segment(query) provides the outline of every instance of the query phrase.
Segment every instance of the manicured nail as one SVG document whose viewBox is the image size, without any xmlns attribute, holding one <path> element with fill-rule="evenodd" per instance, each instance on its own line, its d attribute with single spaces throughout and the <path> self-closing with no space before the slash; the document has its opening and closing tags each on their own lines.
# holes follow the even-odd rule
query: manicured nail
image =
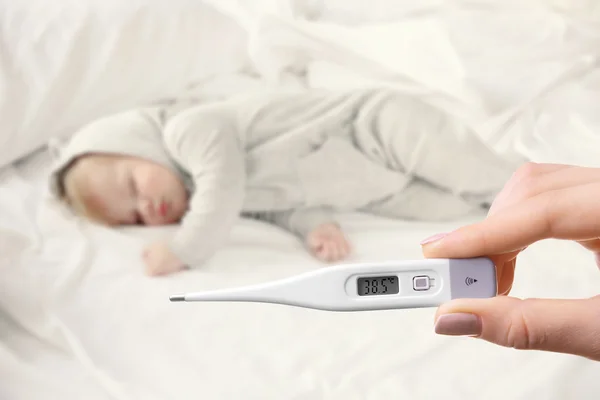
<svg viewBox="0 0 600 400">
<path fill-rule="evenodd" d="M 441 239 L 442 238 L 448 235 L 448 233 L 440 233 L 433 235 L 421 241 L 420 244 L 423 245 L 431 243 Z"/>
<path fill-rule="evenodd" d="M 455 313 L 453 314 L 445 314 L 440 316 L 435 323 L 435 333 L 443 335 L 462 336 L 473 336 L 480 335 L 482 328 L 481 320 L 476 314 L 462 313 Z"/>
</svg>

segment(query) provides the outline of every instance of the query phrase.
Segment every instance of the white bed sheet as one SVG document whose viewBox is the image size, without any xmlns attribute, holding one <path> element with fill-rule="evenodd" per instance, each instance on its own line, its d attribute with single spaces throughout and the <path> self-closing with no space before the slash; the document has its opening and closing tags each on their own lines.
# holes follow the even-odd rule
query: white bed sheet
<svg viewBox="0 0 600 400">
<path fill-rule="evenodd" d="M 434 335 L 432 328 L 433 309 L 363 313 L 332 313 L 273 305 L 243 304 L 195 304 L 169 303 L 170 293 L 262 282 L 324 267 L 310 258 L 292 237 L 273 227 L 252 221 L 239 221 L 227 247 L 205 268 L 164 278 L 144 277 L 139 255 L 146 238 L 169 234 L 171 229 L 113 231 L 76 222 L 63 214 L 47 197 L 45 179 L 50 155 L 45 151 L 4 172 L 0 179 L 0 239 L 2 244 L 0 306 L 4 313 L 0 362 L 1 383 L 0 396 L 4 399 L 207 399 L 380 399 L 397 398 L 420 399 L 591 399 L 600 389 L 600 364 L 571 356 L 536 352 L 519 352 L 467 338 L 447 338 Z M 580 248 L 564 242 L 551 241 L 533 246 L 522 255 L 514 289 L 515 296 L 572 298 L 597 294 L 600 276 L 590 256 Z M 418 242 L 429 234 L 454 228 L 457 224 L 406 223 L 361 215 L 343 215 L 342 222 L 355 246 L 354 258 L 358 260 L 408 259 L 421 257 Z"/>
<path fill-rule="evenodd" d="M 0 398 L 5 399 L 75 399 L 106 400 L 110 399 L 105 390 L 92 379 L 87 372 L 71 355 L 32 335 L 17 324 L 5 314 L 0 313 L 0 375 L 2 379 L 0 386 Z"/>
</svg>

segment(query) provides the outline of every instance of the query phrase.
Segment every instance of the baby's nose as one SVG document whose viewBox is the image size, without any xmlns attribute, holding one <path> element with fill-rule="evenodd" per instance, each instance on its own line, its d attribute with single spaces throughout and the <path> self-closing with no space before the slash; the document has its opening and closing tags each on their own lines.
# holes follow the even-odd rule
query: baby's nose
<svg viewBox="0 0 600 400">
<path fill-rule="evenodd" d="M 139 209 L 141 213 L 145 216 L 151 216 L 152 214 L 152 204 L 150 200 L 148 199 L 143 198 L 139 200 Z"/>
</svg>

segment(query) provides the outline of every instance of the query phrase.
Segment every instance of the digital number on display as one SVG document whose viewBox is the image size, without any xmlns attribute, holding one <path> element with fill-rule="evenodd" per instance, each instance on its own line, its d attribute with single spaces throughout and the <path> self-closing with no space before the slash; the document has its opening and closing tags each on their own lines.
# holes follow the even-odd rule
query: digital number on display
<svg viewBox="0 0 600 400">
<path fill-rule="evenodd" d="M 375 295 L 392 294 L 399 294 L 399 284 L 397 276 L 383 276 L 381 277 L 366 277 L 358 278 L 357 282 L 358 286 L 358 295 L 361 296 Z"/>
</svg>

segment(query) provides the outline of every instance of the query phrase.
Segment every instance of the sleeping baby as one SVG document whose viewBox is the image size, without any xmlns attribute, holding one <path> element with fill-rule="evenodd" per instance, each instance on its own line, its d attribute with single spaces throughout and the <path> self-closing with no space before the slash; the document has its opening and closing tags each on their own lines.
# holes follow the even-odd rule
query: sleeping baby
<svg viewBox="0 0 600 400">
<path fill-rule="evenodd" d="M 112 226 L 135 224 L 150 225 L 178 224 L 177 230 L 171 239 L 148 245 L 143 257 L 148 275 L 162 275 L 202 265 L 223 246 L 239 217 L 253 218 L 279 226 L 299 238 L 311 254 L 325 262 L 340 261 L 348 256 L 351 246 L 335 216 L 336 212 L 357 211 L 393 218 L 434 221 L 459 217 L 487 206 L 515 169 L 480 142 L 475 134 L 454 119 L 415 98 L 391 90 L 365 89 L 340 92 L 313 90 L 302 92 L 249 94 L 210 104 L 183 104 L 142 108 L 104 117 L 92 122 L 76 132 L 62 151 L 50 178 L 52 192 L 77 214 L 96 222 Z"/>
</svg>

